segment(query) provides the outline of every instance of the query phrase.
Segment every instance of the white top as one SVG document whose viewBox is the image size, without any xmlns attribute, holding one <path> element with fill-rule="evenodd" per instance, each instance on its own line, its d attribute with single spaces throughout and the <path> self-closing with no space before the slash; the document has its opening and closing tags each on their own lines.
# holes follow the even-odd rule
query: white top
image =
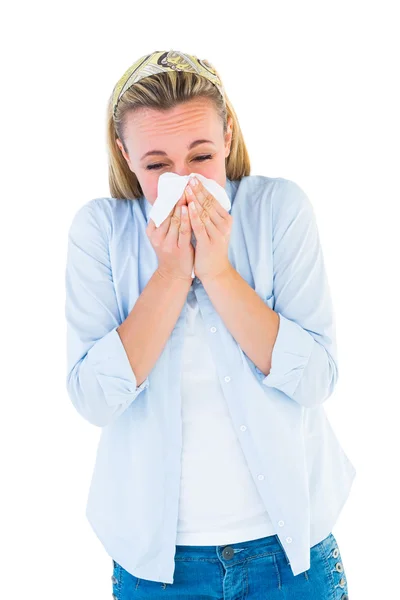
<svg viewBox="0 0 400 600">
<path fill-rule="evenodd" d="M 221 386 L 208 342 L 204 324 L 192 286 L 188 294 L 181 382 L 182 410 L 182 464 L 179 512 L 176 543 L 182 545 L 220 545 L 245 541 L 275 534 L 275 529 L 273 525 L 249 470 L 243 451 L 238 439 Z"/>
</svg>

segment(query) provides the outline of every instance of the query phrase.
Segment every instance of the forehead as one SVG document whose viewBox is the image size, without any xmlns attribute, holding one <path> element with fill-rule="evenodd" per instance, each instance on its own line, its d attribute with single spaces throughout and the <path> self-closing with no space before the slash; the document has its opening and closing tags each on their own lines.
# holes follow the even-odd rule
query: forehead
<svg viewBox="0 0 400 600">
<path fill-rule="evenodd" d="M 135 137 L 142 135 L 148 136 L 154 134 L 174 135 L 176 133 L 191 132 L 206 128 L 210 130 L 216 127 L 219 121 L 218 116 L 212 101 L 206 98 L 198 98 L 178 105 L 169 110 L 162 110 L 151 108 L 140 108 L 127 115 L 126 120 L 126 133 Z"/>
</svg>

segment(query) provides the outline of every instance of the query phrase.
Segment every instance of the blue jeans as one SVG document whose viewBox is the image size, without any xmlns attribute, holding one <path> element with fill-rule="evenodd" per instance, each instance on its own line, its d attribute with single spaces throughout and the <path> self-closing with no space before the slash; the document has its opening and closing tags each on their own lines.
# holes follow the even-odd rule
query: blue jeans
<svg viewBox="0 0 400 600">
<path fill-rule="evenodd" d="M 137 578 L 128 572 L 113 559 L 112 591 L 114 600 L 126 600 L 146 598 L 193 600 L 333 600 L 348 600 L 347 580 L 336 539 L 331 532 L 326 538 L 311 548 L 310 555 L 310 569 L 294 576 L 278 537 L 274 535 L 249 541 L 222 546 L 176 546 L 174 583 L 164 583 Z"/>
</svg>

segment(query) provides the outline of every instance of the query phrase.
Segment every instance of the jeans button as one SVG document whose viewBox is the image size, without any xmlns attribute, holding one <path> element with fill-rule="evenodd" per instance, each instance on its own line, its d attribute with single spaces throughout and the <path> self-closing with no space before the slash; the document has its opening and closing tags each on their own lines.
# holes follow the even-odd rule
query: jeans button
<svg viewBox="0 0 400 600">
<path fill-rule="evenodd" d="M 347 594 L 343 594 L 345 595 L 342 595 L 341 600 L 349 600 L 349 596 Z"/>
<path fill-rule="evenodd" d="M 341 562 L 336 563 L 336 567 L 335 565 L 337 571 L 339 572 L 343 572 L 343 566 Z"/>
<path fill-rule="evenodd" d="M 338 548 L 335 548 L 333 552 L 333 557 L 336 558 L 339 556 L 339 552 Z"/>
<path fill-rule="evenodd" d="M 346 583 L 346 582 L 345 578 L 341 578 L 339 582 L 340 587 L 344 587 Z"/>
<path fill-rule="evenodd" d="M 118 580 L 116 579 L 114 575 L 112 575 L 111 578 L 113 584 L 116 584 Z"/>
<path fill-rule="evenodd" d="M 234 551 L 232 547 L 228 546 L 223 549 L 222 554 L 225 559 L 230 560 L 234 555 Z"/>
</svg>

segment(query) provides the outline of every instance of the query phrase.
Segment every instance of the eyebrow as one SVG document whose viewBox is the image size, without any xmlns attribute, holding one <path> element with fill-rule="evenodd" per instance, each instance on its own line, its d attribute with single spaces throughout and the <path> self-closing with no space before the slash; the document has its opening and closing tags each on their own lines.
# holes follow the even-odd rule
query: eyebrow
<svg viewBox="0 0 400 600">
<path fill-rule="evenodd" d="M 189 150 L 196 146 L 200 144 L 206 143 L 210 143 L 214 145 L 215 145 L 211 140 L 205 139 L 199 139 L 190 143 L 187 148 Z M 159 150 L 152 150 L 147 152 L 142 156 L 140 160 L 143 160 L 146 156 L 151 155 L 161 155 L 166 156 L 167 154 L 166 152 Z"/>
</svg>

